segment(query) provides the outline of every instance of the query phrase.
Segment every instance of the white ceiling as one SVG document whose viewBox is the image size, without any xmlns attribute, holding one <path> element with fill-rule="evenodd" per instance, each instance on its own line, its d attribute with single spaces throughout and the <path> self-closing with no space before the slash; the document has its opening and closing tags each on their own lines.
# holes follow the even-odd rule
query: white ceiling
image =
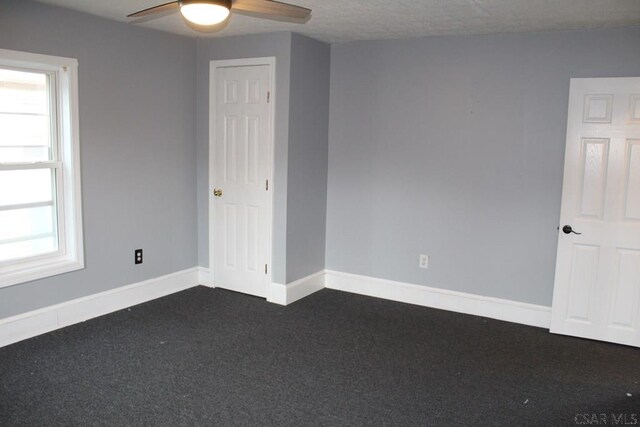
<svg viewBox="0 0 640 427">
<path fill-rule="evenodd" d="M 326 42 L 335 43 L 358 40 L 402 38 L 433 35 L 458 35 L 613 27 L 640 25 L 640 0 L 284 0 L 313 10 L 312 18 L 307 24 L 297 25 L 237 15 L 233 15 L 228 26 L 219 32 L 204 34 L 195 32 L 185 25 L 179 13 L 132 25 L 138 25 L 195 37 L 218 37 L 279 31 L 295 31 Z M 42 2 L 69 8 L 120 21 L 127 21 L 126 14 L 162 3 L 168 0 L 39 0 Z"/>
</svg>

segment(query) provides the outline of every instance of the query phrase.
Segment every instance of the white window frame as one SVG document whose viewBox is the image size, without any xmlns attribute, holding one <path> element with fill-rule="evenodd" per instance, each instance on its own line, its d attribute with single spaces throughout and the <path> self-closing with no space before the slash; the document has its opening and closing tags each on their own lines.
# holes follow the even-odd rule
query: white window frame
<svg viewBox="0 0 640 427">
<path fill-rule="evenodd" d="M 15 260 L 0 262 L 0 288 L 60 274 L 84 268 L 84 260 L 81 197 L 81 175 L 80 170 L 77 59 L 69 58 L 0 49 L 0 68 L 8 68 L 50 74 L 52 85 L 52 107 L 55 112 L 52 132 L 56 133 L 57 147 L 52 146 L 52 150 L 58 150 L 57 161 L 39 162 L 29 165 L 29 169 L 43 168 L 56 169 L 56 205 L 58 248 L 56 252 Z M 0 170 L 25 169 L 23 164 L 0 163 Z"/>
</svg>

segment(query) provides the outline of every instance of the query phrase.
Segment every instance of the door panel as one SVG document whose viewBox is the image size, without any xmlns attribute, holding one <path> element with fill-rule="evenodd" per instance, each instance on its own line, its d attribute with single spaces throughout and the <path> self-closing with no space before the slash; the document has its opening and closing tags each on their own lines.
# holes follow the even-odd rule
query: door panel
<svg viewBox="0 0 640 427">
<path fill-rule="evenodd" d="M 640 94 L 633 94 L 635 95 L 631 95 L 630 102 L 629 112 L 630 122 L 640 122 Z"/>
<path fill-rule="evenodd" d="M 624 193 L 625 209 L 624 220 L 640 220 L 640 140 L 630 140 L 627 141 L 627 166 L 625 171 L 626 179 L 626 185 Z"/>
<path fill-rule="evenodd" d="M 237 123 L 237 117 L 233 116 L 228 116 L 224 115 L 224 157 L 225 161 L 224 163 L 223 182 L 228 183 L 235 182 L 236 178 L 237 158 L 236 145 Z"/>
<path fill-rule="evenodd" d="M 235 204 L 224 203 L 224 214 L 223 218 L 224 236 L 224 256 L 225 260 L 224 269 L 235 269 L 237 265 L 237 210 Z"/>
<path fill-rule="evenodd" d="M 614 286 L 610 311 L 609 326 L 618 327 L 631 330 L 635 329 L 637 313 L 638 294 L 640 285 L 640 251 L 616 248 L 616 265 L 617 277 Z"/>
<path fill-rule="evenodd" d="M 567 313 L 567 320 L 592 324 L 594 319 L 592 308 L 596 286 L 598 272 L 599 254 L 599 248 L 595 246 L 575 244 L 573 248 L 569 299 Z"/>
<path fill-rule="evenodd" d="M 606 139 L 583 139 L 582 169 L 583 169 L 582 177 L 581 206 L 581 215 L 587 217 L 602 218 L 604 207 L 606 175 L 608 151 L 608 145 L 609 141 Z"/>
<path fill-rule="evenodd" d="M 213 282 L 214 286 L 263 297 L 267 296 L 268 275 L 265 267 L 268 262 L 270 250 L 270 200 L 266 184 L 271 172 L 270 110 L 268 100 L 270 65 L 226 67 L 217 68 L 215 74 L 216 96 L 214 114 L 211 118 L 214 124 L 212 147 L 215 157 L 212 187 L 222 192 L 217 196 L 212 195 L 213 232 L 212 237 L 212 254 Z"/>
<path fill-rule="evenodd" d="M 639 314 L 640 302 L 640 121 L 634 121 L 637 107 L 636 94 L 640 93 L 640 78 L 615 78 L 611 79 L 571 79 L 562 203 L 551 328 L 552 332 L 639 346 L 640 342 Z M 563 225 L 570 225 L 578 234 L 562 232 Z"/>
</svg>

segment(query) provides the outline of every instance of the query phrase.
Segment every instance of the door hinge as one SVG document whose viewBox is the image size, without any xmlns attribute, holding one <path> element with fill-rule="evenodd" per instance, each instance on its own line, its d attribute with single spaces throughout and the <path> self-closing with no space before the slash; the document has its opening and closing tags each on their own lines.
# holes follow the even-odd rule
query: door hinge
<svg viewBox="0 0 640 427">
<path fill-rule="evenodd" d="M 269 182 L 270 181 L 266 180 L 266 188 L 265 188 L 267 192 L 269 189 Z"/>
<path fill-rule="evenodd" d="M 268 271 L 268 269 L 267 264 L 265 264 L 265 271 L 264 269 L 265 273 L 266 275 Z"/>
<path fill-rule="evenodd" d="M 268 91 L 267 94 L 267 103 L 271 102 L 270 101 L 270 91 Z"/>
</svg>

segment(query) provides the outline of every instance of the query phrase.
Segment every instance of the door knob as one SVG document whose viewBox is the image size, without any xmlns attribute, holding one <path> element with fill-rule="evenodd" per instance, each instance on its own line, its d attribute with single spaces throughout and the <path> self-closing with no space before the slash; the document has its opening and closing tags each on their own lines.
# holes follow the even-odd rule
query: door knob
<svg viewBox="0 0 640 427">
<path fill-rule="evenodd" d="M 221 189 L 214 189 L 213 191 L 213 195 L 216 197 L 221 197 L 223 193 Z"/>
<path fill-rule="evenodd" d="M 581 235 L 583 233 L 579 233 L 575 231 L 574 231 L 570 225 L 565 225 L 564 227 L 563 225 L 562 231 L 566 234 L 570 234 L 572 233 L 577 235 Z"/>
</svg>

